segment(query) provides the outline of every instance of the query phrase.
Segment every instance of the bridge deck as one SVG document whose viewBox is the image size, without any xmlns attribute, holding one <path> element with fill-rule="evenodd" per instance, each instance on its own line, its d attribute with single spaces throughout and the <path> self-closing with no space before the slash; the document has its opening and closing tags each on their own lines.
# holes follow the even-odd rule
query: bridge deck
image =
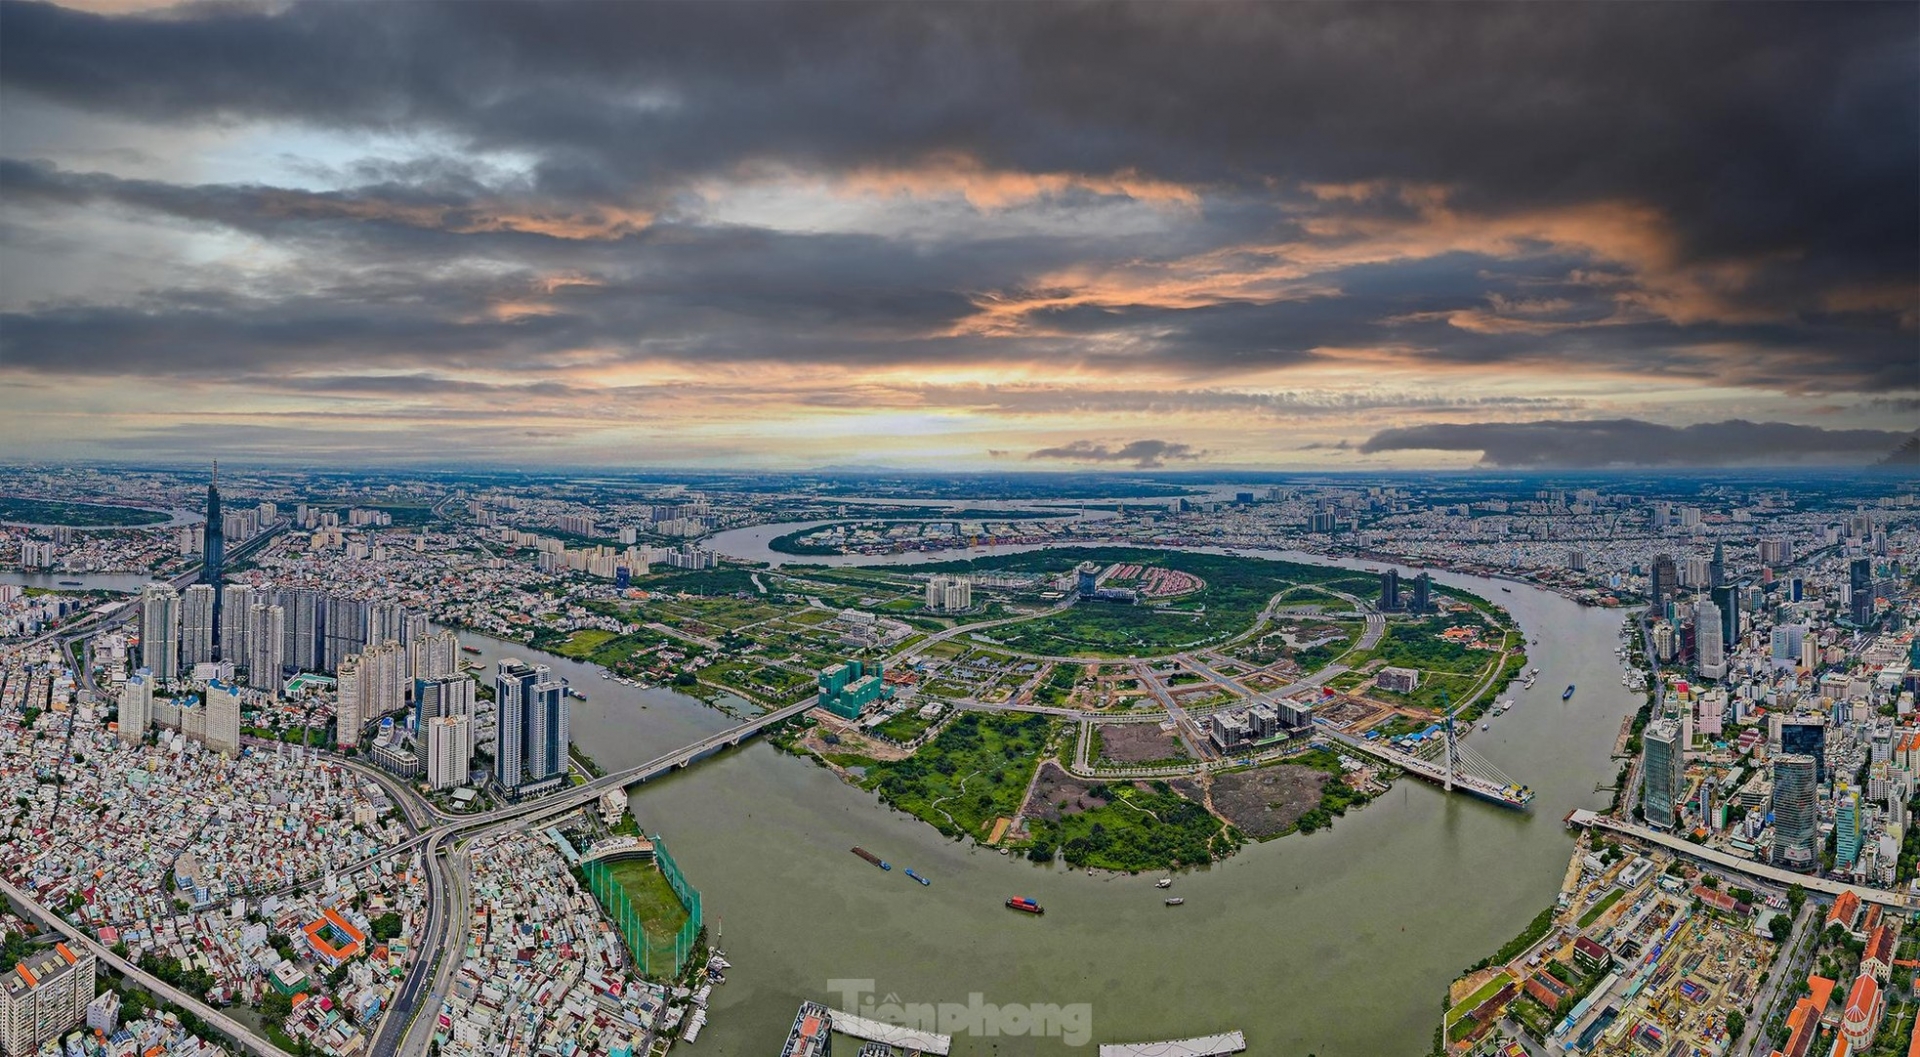
<svg viewBox="0 0 1920 1057">
<path fill-rule="evenodd" d="M 1224 1034 L 1180 1040 L 1140 1043 L 1102 1044 L 1099 1048 L 1099 1057 L 1216 1057 L 1245 1051 L 1247 1047 L 1242 1033 L 1236 1030 Z"/>
</svg>

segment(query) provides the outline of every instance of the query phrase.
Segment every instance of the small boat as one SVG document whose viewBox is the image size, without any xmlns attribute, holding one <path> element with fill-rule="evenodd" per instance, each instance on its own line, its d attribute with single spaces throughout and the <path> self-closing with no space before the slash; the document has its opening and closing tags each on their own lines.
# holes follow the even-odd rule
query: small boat
<svg viewBox="0 0 1920 1057">
<path fill-rule="evenodd" d="M 463 653 L 478 655 L 482 650 L 472 646 L 462 645 L 460 648 Z"/>
<path fill-rule="evenodd" d="M 718 951 L 714 951 L 710 956 L 708 963 L 710 967 L 724 970 L 732 967 L 731 963 L 725 959 L 722 953 Z"/>
<path fill-rule="evenodd" d="M 69 580 L 58 581 L 59 586 L 74 587 L 84 586 L 81 581 Z"/>
<path fill-rule="evenodd" d="M 1044 913 L 1044 908 L 1034 900 L 1026 897 L 1012 897 L 1007 900 L 1005 905 L 1009 908 L 1032 914 L 1039 915 Z"/>
<path fill-rule="evenodd" d="M 1169 888 L 1172 884 L 1174 880 L 1170 877 L 1166 877 L 1157 881 L 1155 887 L 1159 889 L 1164 889 Z"/>
<path fill-rule="evenodd" d="M 1170 906 L 1176 906 L 1183 905 L 1184 901 L 1183 897 L 1172 897 L 1165 900 L 1165 905 Z"/>
<path fill-rule="evenodd" d="M 891 864 L 883 860 L 861 847 L 855 847 L 851 849 L 853 853 L 871 864 L 888 871 L 892 869 Z"/>
<path fill-rule="evenodd" d="M 1505 587 L 1501 587 L 1502 592 L 1507 593 L 1511 593 L 1510 588 Z"/>
<path fill-rule="evenodd" d="M 930 886 L 930 880 L 918 874 L 911 868 L 905 869 L 905 875 L 910 878 L 917 881 L 924 886 Z"/>
<path fill-rule="evenodd" d="M 1483 731 L 1490 730 L 1490 723 L 1483 722 L 1481 728 Z"/>
<path fill-rule="evenodd" d="M 1575 685 L 1571 684 L 1570 683 L 1563 693 L 1562 697 L 1563 701 L 1570 699 L 1575 692 Z"/>
<path fill-rule="evenodd" d="M 604 670 L 600 673 L 600 677 L 604 680 L 612 678 L 611 677 L 610 673 Z"/>
</svg>

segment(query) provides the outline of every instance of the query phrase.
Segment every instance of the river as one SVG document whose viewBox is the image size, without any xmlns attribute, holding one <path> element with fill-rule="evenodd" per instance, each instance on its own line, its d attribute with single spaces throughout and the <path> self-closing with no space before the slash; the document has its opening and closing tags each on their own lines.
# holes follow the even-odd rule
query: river
<svg viewBox="0 0 1920 1057">
<path fill-rule="evenodd" d="M 103 573 L 27 572 L 9 570 L 0 572 L 0 583 L 39 588 L 55 591 L 76 591 L 99 590 L 129 593 L 138 593 L 145 584 L 155 581 L 153 576 L 137 573 Z M 79 587 L 70 586 L 70 582 L 78 582 Z"/>
<path fill-rule="evenodd" d="M 703 893 L 710 927 L 724 927 L 731 982 L 715 991 L 711 1019 L 698 1048 L 730 1056 L 773 1052 L 802 999 L 835 1000 L 837 980 L 873 980 L 876 995 L 909 1002 L 1015 1004 L 1090 1004 L 1093 1041 L 1146 1041 L 1242 1029 L 1253 1053 L 1338 1057 L 1425 1053 L 1431 1042 L 1445 985 L 1465 966 L 1493 952 L 1554 898 L 1572 847 L 1560 821 L 1572 807 L 1605 807 L 1616 766 L 1607 758 L 1622 720 L 1640 701 L 1620 684 L 1618 611 L 1587 609 L 1547 591 L 1439 572 L 1435 578 L 1502 603 L 1538 643 L 1529 652 L 1542 677 L 1508 714 L 1472 736 L 1475 749 L 1537 793 L 1529 813 L 1444 794 L 1412 777 L 1327 831 L 1255 845 L 1208 869 L 1181 874 L 1173 889 L 1187 903 L 1168 909 L 1149 878 L 1091 877 L 951 842 L 816 765 L 756 742 L 635 790 L 633 809 L 647 830 L 664 834 L 688 877 Z M 590 695 L 573 713 L 573 741 L 605 767 L 636 764 L 732 722 L 718 711 L 666 690 L 640 691 L 600 679 L 592 665 L 541 656 Z M 1056 1038 L 988 1038 L 956 1035 L 955 1055 L 1089 1054 Z M 794 530 L 783 524 L 722 534 L 713 544 L 724 553 L 769 560 L 742 543 Z M 1008 895 L 1036 897 L 1048 911 L 1036 919 L 1003 908 Z M 535 652 L 465 635 L 490 661 L 505 649 L 531 659 Z M 885 874 L 848 853 L 854 844 L 868 848 L 897 866 Z M 911 554 L 879 559 L 889 565 L 953 557 Z M 902 876 L 909 865 L 934 880 L 924 888 Z M 1316 561 L 1312 556 L 1277 551 L 1247 553 Z M 1559 698 L 1567 683 L 1581 687 L 1571 702 Z"/>
</svg>

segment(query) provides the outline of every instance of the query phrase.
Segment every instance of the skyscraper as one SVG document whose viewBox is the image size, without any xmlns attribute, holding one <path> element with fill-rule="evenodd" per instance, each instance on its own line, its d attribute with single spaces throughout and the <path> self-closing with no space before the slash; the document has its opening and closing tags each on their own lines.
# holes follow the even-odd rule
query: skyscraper
<svg viewBox="0 0 1920 1057">
<path fill-rule="evenodd" d="M 1854 626 L 1863 627 L 1872 622 L 1875 592 L 1871 559 L 1863 557 L 1852 560 L 1850 567 L 1849 585 L 1850 591 L 1850 616 Z"/>
<path fill-rule="evenodd" d="M 1788 753 L 1774 757 L 1772 805 L 1774 828 L 1772 855 L 1775 864 L 1785 868 L 1804 871 L 1813 869 L 1818 861 L 1817 765 L 1814 757 Z"/>
<path fill-rule="evenodd" d="M 1432 579 L 1429 572 L 1423 571 L 1413 581 L 1413 595 L 1410 609 L 1417 613 L 1425 613 L 1431 611 L 1432 606 L 1431 593 Z"/>
<path fill-rule="evenodd" d="M 1741 610 L 1741 589 L 1739 585 L 1723 584 L 1712 589 L 1711 596 L 1719 611 L 1722 631 L 1721 636 L 1724 646 L 1730 654 L 1738 648 L 1743 632 Z"/>
<path fill-rule="evenodd" d="M 117 722 L 117 734 L 122 743 L 130 746 L 140 744 L 152 724 L 152 697 L 153 685 L 150 670 L 142 668 L 131 675 L 123 685 L 119 700 L 119 714 Z"/>
<path fill-rule="evenodd" d="M 209 683 L 205 697 L 205 730 L 203 742 L 209 749 L 237 757 L 240 747 L 241 717 L 240 694 L 238 689 L 215 680 Z"/>
<path fill-rule="evenodd" d="M 475 682 L 462 674 L 443 678 L 415 679 L 413 686 L 413 729 L 421 733 L 433 719 L 448 716 L 475 716 Z"/>
<path fill-rule="evenodd" d="M 259 600 L 259 595 L 251 586 L 235 585 L 221 592 L 222 613 L 219 618 L 218 659 L 231 661 L 243 667 L 248 659 L 251 646 L 247 634 L 248 622 L 252 605 Z"/>
<path fill-rule="evenodd" d="M 472 757 L 472 723 L 467 715 L 437 717 L 429 720 L 425 733 L 427 781 L 430 787 L 437 790 L 461 785 L 467 781 Z"/>
<path fill-rule="evenodd" d="M 1711 560 L 1709 564 L 1709 587 L 1717 589 L 1724 586 L 1726 582 L 1724 542 L 1716 542 Z"/>
<path fill-rule="evenodd" d="M 1794 717 L 1780 717 L 1778 731 L 1779 751 L 1784 754 L 1796 754 L 1810 756 L 1816 763 L 1816 781 L 1824 784 L 1828 779 L 1828 770 L 1825 755 L 1826 736 L 1827 732 L 1825 720 L 1818 716 L 1798 716 Z"/>
<path fill-rule="evenodd" d="M 457 636 L 450 629 L 415 637 L 408 646 L 411 676 L 417 680 L 428 680 L 445 678 L 458 674 L 459 656 L 459 646 Z"/>
<path fill-rule="evenodd" d="M 545 666 L 530 666 L 514 658 L 499 661 L 496 674 L 494 780 L 510 796 L 517 796 L 531 787 L 565 779 L 571 710 L 562 683 L 551 680 L 551 670 Z"/>
<path fill-rule="evenodd" d="M 1673 599 L 1677 589 L 1677 568 L 1673 556 L 1669 554 L 1661 554 L 1655 558 L 1650 578 L 1649 593 L 1652 612 L 1656 617 L 1663 612 L 1665 604 Z"/>
<path fill-rule="evenodd" d="M 344 659 L 336 672 L 336 742 L 342 748 L 356 747 L 360 742 L 360 732 L 365 723 L 366 715 L 363 704 L 363 691 L 359 654 Z"/>
<path fill-rule="evenodd" d="M 213 588 L 212 608 L 209 623 L 213 637 L 210 659 L 229 659 L 221 652 L 222 646 L 219 637 L 222 630 L 224 559 L 224 532 L 220 498 L 217 486 L 217 462 L 215 460 L 207 494 L 204 545 L 204 561 L 201 582 Z"/>
<path fill-rule="evenodd" d="M 199 583 L 188 587 L 182 597 L 182 614 L 181 655 L 183 669 L 216 659 L 213 652 L 216 635 L 214 614 L 216 593 L 211 585 Z"/>
<path fill-rule="evenodd" d="M 1648 825 L 1671 830 L 1679 824 L 1680 806 L 1684 799 L 1684 754 L 1679 725 L 1671 718 L 1663 717 L 1649 724 L 1643 735 L 1643 812 Z"/>
<path fill-rule="evenodd" d="M 318 662 L 325 671 L 334 671 L 345 656 L 362 651 L 369 643 L 370 606 L 357 600 L 330 597 L 325 599 L 323 624 L 324 648 Z"/>
<path fill-rule="evenodd" d="M 1719 609 L 1713 601 L 1703 600 L 1695 605 L 1696 667 L 1702 677 L 1716 680 L 1724 678 L 1727 672 L 1726 652 L 1723 637 L 1723 626 Z"/>
<path fill-rule="evenodd" d="M 181 628 L 180 596 L 172 586 L 160 583 L 151 583 L 143 587 L 141 595 L 141 656 L 143 664 L 162 683 L 179 679 L 180 636 Z"/>
<path fill-rule="evenodd" d="M 249 647 L 246 659 L 249 686 L 259 689 L 273 691 L 279 688 L 284 661 L 282 652 L 286 625 L 286 610 L 281 606 L 256 602 L 249 608 L 246 638 Z"/>
<path fill-rule="evenodd" d="M 1835 869 L 1843 871 L 1851 869 L 1859 857 L 1863 832 L 1861 799 L 1858 789 L 1848 787 L 1839 789 L 1836 795 L 1835 822 Z"/>
<path fill-rule="evenodd" d="M 372 605 L 370 609 L 367 640 L 369 645 L 385 642 L 405 643 L 407 611 L 398 603 L 380 602 Z"/>
<path fill-rule="evenodd" d="M 1381 573 L 1381 594 L 1379 609 L 1384 612 L 1399 611 L 1402 607 L 1399 570 L 1395 567 L 1390 567 Z"/>
</svg>

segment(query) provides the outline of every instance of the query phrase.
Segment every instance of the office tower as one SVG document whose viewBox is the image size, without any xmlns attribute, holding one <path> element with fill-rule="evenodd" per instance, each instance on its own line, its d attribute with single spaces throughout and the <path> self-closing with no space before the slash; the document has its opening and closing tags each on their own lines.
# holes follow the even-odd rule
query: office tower
<svg viewBox="0 0 1920 1057">
<path fill-rule="evenodd" d="M 1849 580 L 1850 594 L 1850 617 L 1855 626 L 1864 627 L 1872 622 L 1875 591 L 1870 558 L 1855 558 L 1851 563 Z"/>
<path fill-rule="evenodd" d="M 96 956 L 82 948 L 79 952 L 64 942 L 29 955 L 0 978 L 0 1051 L 10 1057 L 32 1054 L 82 1024 L 96 989 Z"/>
<path fill-rule="evenodd" d="M 1800 662 L 1806 637 L 1806 626 L 1801 624 L 1788 624 L 1775 627 L 1770 634 L 1770 652 L 1772 660 L 1789 667 Z"/>
<path fill-rule="evenodd" d="M 370 606 L 368 637 L 368 645 L 386 642 L 405 643 L 407 612 L 398 603 L 380 602 Z"/>
<path fill-rule="evenodd" d="M 1696 666 L 1702 677 L 1719 680 L 1725 677 L 1727 670 L 1726 652 L 1722 637 L 1723 627 L 1719 608 L 1711 601 L 1703 600 L 1695 605 Z"/>
<path fill-rule="evenodd" d="M 246 633 L 252 605 L 260 600 L 260 595 L 252 587 L 244 585 L 229 585 L 222 593 L 222 612 L 219 618 L 219 640 L 220 660 L 226 660 L 244 666 L 250 654 L 251 645 Z"/>
<path fill-rule="evenodd" d="M 475 716 L 476 701 L 474 681 L 463 675 L 456 675 L 442 678 L 416 679 L 413 685 L 413 727 L 416 732 L 423 731 L 432 719 L 449 716 Z"/>
<path fill-rule="evenodd" d="M 285 642 L 286 610 L 278 605 L 269 605 L 256 601 L 249 609 L 245 637 L 248 648 L 246 659 L 249 687 L 275 692 L 280 684 L 284 662 L 282 651 Z"/>
<path fill-rule="evenodd" d="M 1381 593 L 1379 609 L 1384 612 L 1393 612 L 1402 609 L 1400 580 L 1398 568 L 1390 567 L 1380 574 Z"/>
<path fill-rule="evenodd" d="M 1859 790 L 1849 787 L 1844 787 L 1836 792 L 1835 815 L 1835 868 L 1840 871 L 1849 870 L 1859 858 L 1862 836 L 1862 811 Z"/>
<path fill-rule="evenodd" d="M 457 636 L 450 629 L 417 637 L 409 644 L 410 670 L 412 677 L 417 680 L 430 680 L 450 677 L 458 674 L 459 656 L 459 646 Z"/>
<path fill-rule="evenodd" d="M 1661 554 L 1655 558 L 1650 579 L 1649 595 L 1652 611 L 1657 615 L 1663 611 L 1665 604 L 1673 599 L 1677 589 L 1677 571 L 1674 558 L 1669 554 Z"/>
<path fill-rule="evenodd" d="M 237 757 L 240 747 L 241 717 L 240 690 L 216 680 L 209 683 L 205 697 L 205 728 L 203 743 L 208 749 Z"/>
<path fill-rule="evenodd" d="M 1738 585 L 1724 584 L 1713 588 L 1711 596 L 1719 612 L 1722 641 L 1729 654 L 1738 649 L 1743 633 L 1741 610 L 1741 590 Z"/>
<path fill-rule="evenodd" d="M 336 742 L 343 749 L 359 745 L 361 731 L 368 717 L 363 702 L 364 691 L 360 671 L 360 656 L 356 654 L 344 659 L 336 672 Z"/>
<path fill-rule="evenodd" d="M 351 654 L 361 652 L 369 643 L 370 608 L 366 603 L 344 598 L 328 598 L 325 605 L 324 630 L 324 649 L 320 662 L 326 671 L 335 671 L 342 659 Z"/>
<path fill-rule="evenodd" d="M 1717 589 L 1726 584 L 1725 556 L 1724 542 L 1716 542 L 1709 568 L 1709 581 L 1708 586 Z"/>
<path fill-rule="evenodd" d="M 151 670 L 155 678 L 164 683 L 179 679 L 181 619 L 180 596 L 174 588 L 167 584 L 151 583 L 144 586 L 141 595 L 141 657 L 144 666 Z"/>
<path fill-rule="evenodd" d="M 215 621 L 215 588 L 206 584 L 195 584 L 188 587 L 182 597 L 181 659 L 183 669 L 190 669 L 193 665 L 214 660 Z"/>
<path fill-rule="evenodd" d="M 1680 808 L 1684 798 L 1684 752 L 1679 725 L 1672 718 L 1663 717 L 1649 724 L 1643 734 L 1643 812 L 1648 825 L 1670 830 L 1679 826 Z"/>
<path fill-rule="evenodd" d="M 221 652 L 222 645 L 217 637 L 220 631 L 224 611 L 223 602 L 225 537 L 220 497 L 217 486 L 217 461 L 215 461 L 207 493 L 204 538 L 204 559 L 201 582 L 213 589 L 212 611 L 208 622 L 215 636 L 210 659 L 231 659 Z"/>
<path fill-rule="evenodd" d="M 1778 731 L 1779 751 L 1785 754 L 1807 755 L 1816 762 L 1816 781 L 1821 784 L 1828 782 L 1828 768 L 1825 753 L 1827 729 L 1825 719 L 1816 716 L 1778 717 Z"/>
<path fill-rule="evenodd" d="M 449 788 L 463 784 L 468 780 L 472 755 L 472 723 L 467 715 L 438 716 L 428 721 L 425 740 L 427 780 L 430 788 L 437 790 Z"/>
<path fill-rule="evenodd" d="M 1773 777 L 1772 810 L 1774 819 L 1773 860 L 1776 865 L 1800 871 L 1813 870 L 1819 859 L 1818 807 L 1817 802 L 1817 767 L 1815 758 L 1800 754 L 1783 754 L 1775 757 L 1772 767 Z"/>
<path fill-rule="evenodd" d="M 1098 589 L 1100 571 L 1098 566 L 1091 562 L 1082 562 L 1076 569 L 1076 594 L 1081 598 L 1085 599 L 1092 598 Z"/>
<path fill-rule="evenodd" d="M 1430 573 L 1424 571 L 1413 580 L 1413 593 L 1411 608 L 1413 612 L 1422 613 L 1430 612 L 1433 606 L 1431 595 L 1432 579 Z"/>
<path fill-rule="evenodd" d="M 131 746 L 141 743 L 152 724 L 152 703 L 153 683 L 150 670 L 142 668 L 131 675 L 123 685 L 119 697 L 118 736 L 122 743 Z"/>
</svg>

